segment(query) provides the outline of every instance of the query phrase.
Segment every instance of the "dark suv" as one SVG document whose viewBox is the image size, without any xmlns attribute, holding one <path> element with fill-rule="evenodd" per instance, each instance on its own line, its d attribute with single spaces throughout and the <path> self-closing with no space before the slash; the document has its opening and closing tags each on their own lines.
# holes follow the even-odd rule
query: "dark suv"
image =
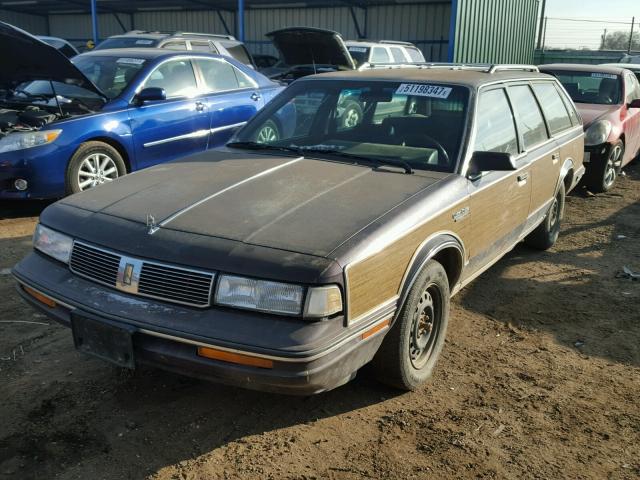
<svg viewBox="0 0 640 480">
<path fill-rule="evenodd" d="M 111 36 L 97 46 L 96 50 L 123 48 L 163 48 L 173 50 L 189 50 L 219 54 L 229 56 L 255 69 L 253 60 L 245 45 L 234 37 L 230 35 L 178 32 L 148 31 L 134 30 L 122 35 Z"/>
</svg>

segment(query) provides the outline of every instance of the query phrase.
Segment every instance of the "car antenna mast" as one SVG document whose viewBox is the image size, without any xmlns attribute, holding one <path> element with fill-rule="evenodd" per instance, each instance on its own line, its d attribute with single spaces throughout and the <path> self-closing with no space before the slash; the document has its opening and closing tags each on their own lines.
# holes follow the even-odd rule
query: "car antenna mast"
<svg viewBox="0 0 640 480">
<path fill-rule="evenodd" d="M 64 114 L 59 101 L 54 85 L 54 83 L 52 79 L 49 80 L 49 81 L 56 103 L 59 112 L 62 118 L 63 116 L 64 118 Z"/>
</svg>

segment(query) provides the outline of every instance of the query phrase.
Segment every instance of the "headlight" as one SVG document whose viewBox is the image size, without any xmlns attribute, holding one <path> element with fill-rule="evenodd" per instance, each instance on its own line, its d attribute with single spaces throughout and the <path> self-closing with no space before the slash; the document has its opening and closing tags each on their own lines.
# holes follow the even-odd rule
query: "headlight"
<svg viewBox="0 0 640 480">
<path fill-rule="evenodd" d="M 38 224 L 35 231 L 33 241 L 34 248 L 51 257 L 64 263 L 69 263 L 70 256 L 73 243 L 72 238 L 48 228 L 40 224 Z"/>
<path fill-rule="evenodd" d="M 215 299 L 216 304 L 261 311 L 291 315 L 299 315 L 302 311 L 302 303 L 305 289 L 301 286 L 277 282 L 267 281 L 227 275 L 222 275 L 219 279 Z"/>
<path fill-rule="evenodd" d="M 57 139 L 62 132 L 62 130 L 47 130 L 45 131 L 23 132 L 15 132 L 8 135 L 0 140 L 0 153 L 22 150 L 51 143 Z"/>
<path fill-rule="evenodd" d="M 587 146 L 591 146 L 603 144 L 608 138 L 611 132 L 612 128 L 612 124 L 607 120 L 600 120 L 591 125 L 587 130 L 585 136 L 584 144 Z"/>
</svg>

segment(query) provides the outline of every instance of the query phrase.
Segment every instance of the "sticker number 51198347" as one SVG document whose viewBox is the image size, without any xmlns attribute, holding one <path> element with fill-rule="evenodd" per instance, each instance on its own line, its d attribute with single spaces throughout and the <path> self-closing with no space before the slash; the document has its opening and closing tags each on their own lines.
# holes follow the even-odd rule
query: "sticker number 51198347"
<svg viewBox="0 0 640 480">
<path fill-rule="evenodd" d="M 398 94 L 430 97 L 445 99 L 448 97 L 451 92 L 452 88 L 425 84 L 406 84 L 402 83 L 395 92 Z"/>
</svg>

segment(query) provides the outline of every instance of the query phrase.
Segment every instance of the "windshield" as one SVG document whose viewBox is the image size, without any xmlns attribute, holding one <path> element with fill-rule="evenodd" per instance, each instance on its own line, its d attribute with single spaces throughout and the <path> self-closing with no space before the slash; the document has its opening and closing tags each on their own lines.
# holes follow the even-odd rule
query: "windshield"
<svg viewBox="0 0 640 480">
<path fill-rule="evenodd" d="M 110 99 L 116 98 L 133 80 L 146 63 L 146 59 L 127 57 L 118 57 L 91 55 L 75 57 L 73 62 L 76 67 Z"/>
<path fill-rule="evenodd" d="M 574 102 L 578 103 L 601 104 L 608 105 L 619 104 L 621 101 L 621 78 L 617 75 L 608 73 L 592 72 L 579 72 L 554 71 L 546 73 L 550 73 L 558 78 Z"/>
<path fill-rule="evenodd" d="M 51 82 L 46 80 L 35 80 L 33 81 L 23 82 L 17 85 L 6 99 L 15 102 L 53 107 L 60 105 L 64 108 L 68 106 L 73 107 L 79 102 L 92 110 L 97 110 L 101 108 L 105 102 L 103 98 L 96 93 L 79 86 L 55 81 Z"/>
<path fill-rule="evenodd" d="M 348 50 L 351 56 L 356 64 L 356 66 L 360 66 L 368 61 L 370 48 L 369 47 L 355 46 L 348 46 Z"/>
<path fill-rule="evenodd" d="M 117 37 L 109 38 L 100 43 L 94 50 L 97 50 L 124 48 L 153 48 L 158 44 L 159 40 L 148 38 L 141 38 L 136 36 L 134 37 Z"/>
<path fill-rule="evenodd" d="M 404 168 L 453 172 L 456 165 L 467 113 L 468 90 L 464 87 L 431 83 L 410 84 L 397 82 L 325 81 L 310 80 L 294 84 L 268 105 L 237 134 L 230 146 L 269 149 L 286 149 L 316 157 L 348 157 L 350 161 L 370 161 L 375 163 L 402 164 Z"/>
</svg>

